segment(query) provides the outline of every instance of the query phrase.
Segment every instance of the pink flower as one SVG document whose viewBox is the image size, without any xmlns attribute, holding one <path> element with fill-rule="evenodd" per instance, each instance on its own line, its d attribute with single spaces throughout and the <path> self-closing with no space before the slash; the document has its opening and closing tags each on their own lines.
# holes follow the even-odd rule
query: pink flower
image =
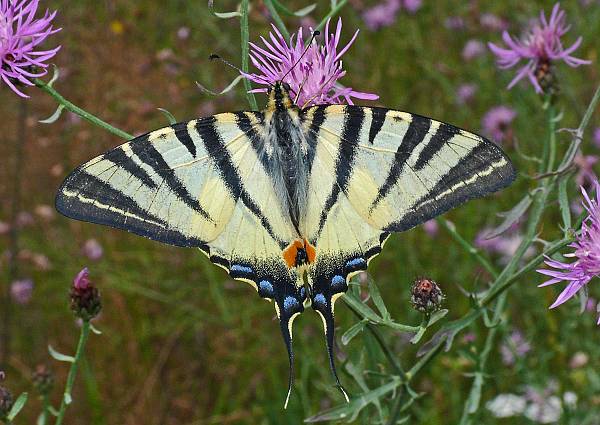
<svg viewBox="0 0 600 425">
<path fill-rule="evenodd" d="M 498 16 L 491 13 L 483 13 L 480 17 L 480 25 L 485 29 L 489 31 L 503 31 L 507 29 L 508 25 L 506 21 Z"/>
<path fill-rule="evenodd" d="M 329 32 L 329 20 L 325 27 L 325 41 L 323 45 L 318 45 L 315 39 L 307 48 L 304 42 L 302 28 L 290 38 L 289 44 L 275 26 L 269 35 L 271 42 L 261 37 L 265 49 L 251 42 L 250 59 L 259 72 L 254 74 L 241 74 L 250 80 L 260 85 L 269 86 L 281 80 L 289 84 L 291 98 L 297 98 L 297 104 L 301 107 L 326 103 L 340 103 L 344 101 L 349 104 L 353 104 L 352 97 L 367 100 L 378 100 L 378 95 L 355 91 L 351 88 L 338 86 L 336 82 L 347 73 L 342 67 L 341 57 L 345 54 L 358 35 L 358 29 L 349 43 L 338 51 L 342 27 L 342 22 L 339 18 L 334 35 Z M 267 92 L 267 87 L 252 90 L 252 92 Z"/>
<path fill-rule="evenodd" d="M 573 161 L 576 166 L 578 171 L 575 178 L 576 183 L 578 186 L 587 187 L 594 184 L 597 178 L 595 173 L 593 169 L 594 166 L 600 159 L 597 155 L 584 155 L 578 152 Z"/>
<path fill-rule="evenodd" d="M 546 257 L 545 264 L 552 269 L 539 269 L 537 271 L 552 278 L 538 286 L 542 287 L 565 281 L 569 283 L 550 307 L 554 308 L 562 304 L 574 296 L 580 290 L 590 282 L 592 278 L 600 274 L 600 185 L 597 180 L 593 183 L 597 197 L 593 200 L 582 186 L 581 190 L 584 198 L 583 205 L 588 214 L 582 224 L 581 232 L 576 237 L 576 241 L 569 245 L 575 250 L 563 257 L 575 258 L 575 262 L 567 263 Z M 600 317 L 598 322 L 600 326 Z"/>
<path fill-rule="evenodd" d="M 465 22 L 463 18 L 459 16 L 452 16 L 447 18 L 446 18 L 444 22 L 444 26 L 446 29 L 453 30 L 464 30 L 466 26 Z"/>
<path fill-rule="evenodd" d="M 500 143 L 511 138 L 512 129 L 511 128 L 511 124 L 517 114 L 515 110 L 502 105 L 491 108 L 483 117 L 482 122 L 483 132 L 497 142 Z"/>
<path fill-rule="evenodd" d="M 73 287 L 77 290 L 84 290 L 88 288 L 91 284 L 89 278 L 89 271 L 87 267 L 85 267 L 77 274 L 73 281 Z"/>
<path fill-rule="evenodd" d="M 33 289 L 33 281 L 30 279 L 25 279 L 21 280 L 17 280 L 11 283 L 10 293 L 13 300 L 17 303 L 22 305 L 27 304 L 31 300 Z"/>
<path fill-rule="evenodd" d="M 103 249 L 101 244 L 97 240 L 92 238 L 85 241 L 82 247 L 82 252 L 89 260 L 96 261 L 102 258 L 103 254 Z"/>
<path fill-rule="evenodd" d="M 469 103 L 473 99 L 478 89 L 478 85 L 471 83 L 465 83 L 467 84 L 462 84 L 457 88 L 456 95 L 456 100 L 457 104 L 462 105 Z"/>
<path fill-rule="evenodd" d="M 439 226 L 436 220 L 434 218 L 423 223 L 423 228 L 427 235 L 433 238 L 433 237 L 438 236 L 437 235 L 439 231 Z"/>
<path fill-rule="evenodd" d="M 486 50 L 484 45 L 481 41 L 474 39 L 469 39 L 465 45 L 462 51 L 462 57 L 467 61 L 472 60 L 484 54 Z"/>
<path fill-rule="evenodd" d="M 37 11 L 39 0 L 0 0 L 0 79 L 6 83 L 15 93 L 22 97 L 29 97 L 20 90 L 17 85 L 33 86 L 31 79 L 43 76 L 47 73 L 48 61 L 58 52 L 60 46 L 50 50 L 37 50 L 38 46 L 45 41 L 47 37 L 59 31 L 52 26 L 52 22 L 57 12 L 50 13 L 47 9 L 42 19 L 34 19 Z"/>
<path fill-rule="evenodd" d="M 525 63 L 507 87 L 511 89 L 517 82 L 527 77 L 538 93 L 544 93 L 540 81 L 544 72 L 549 72 L 545 69 L 550 66 L 552 62 L 562 60 L 570 66 L 575 67 L 591 63 L 591 61 L 580 59 L 570 55 L 581 46 L 582 37 L 578 38 L 570 47 L 564 48 L 561 39 L 570 29 L 570 25 L 566 24 L 565 12 L 560 9 L 560 4 L 556 3 L 548 21 L 542 10 L 539 19 L 521 40 L 515 39 L 504 30 L 502 38 L 507 48 L 500 47 L 492 43 L 488 43 L 489 48 L 496 56 L 499 68 L 504 69 L 511 68 L 525 60 Z"/>
<path fill-rule="evenodd" d="M 393 25 L 396 21 L 398 12 L 400 11 L 402 5 L 400 0 L 386 0 L 370 8 L 366 9 L 363 13 L 363 19 L 367 28 L 373 31 L 377 30 L 380 28 Z"/>
<path fill-rule="evenodd" d="M 600 127 L 596 127 L 593 133 L 592 140 L 596 147 L 600 148 Z"/>
<path fill-rule="evenodd" d="M 413 14 L 417 12 L 422 6 L 422 0 L 403 0 L 403 4 L 402 4 L 404 8 L 408 13 Z"/>
</svg>

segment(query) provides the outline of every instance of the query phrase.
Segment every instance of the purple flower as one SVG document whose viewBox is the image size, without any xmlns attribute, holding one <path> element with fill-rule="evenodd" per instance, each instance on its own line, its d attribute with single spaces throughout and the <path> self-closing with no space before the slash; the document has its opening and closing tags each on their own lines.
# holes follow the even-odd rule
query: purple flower
<svg viewBox="0 0 600 425">
<path fill-rule="evenodd" d="M 511 125 L 517 114 L 516 111 L 506 106 L 500 106 L 492 107 L 483 117 L 482 122 L 483 132 L 497 142 L 502 142 L 511 138 L 512 134 Z"/>
<path fill-rule="evenodd" d="M 89 273 L 87 268 L 83 268 L 77 275 L 73 281 L 73 284 L 70 291 L 70 302 L 72 311 L 76 314 L 76 316 L 84 320 L 90 320 L 94 318 L 100 313 L 102 305 L 99 292 L 94 283 L 89 278 Z"/>
<path fill-rule="evenodd" d="M 408 13 L 413 14 L 417 12 L 422 6 L 422 0 L 403 0 L 402 4 L 404 8 Z"/>
<path fill-rule="evenodd" d="M 506 21 L 498 16 L 491 13 L 483 13 L 480 17 L 480 25 L 485 29 L 489 31 L 503 31 L 507 29 L 508 25 Z"/>
<path fill-rule="evenodd" d="M 397 15 L 401 7 L 401 0 L 387 0 L 367 9 L 363 13 L 363 19 L 366 25 L 370 30 L 375 31 L 380 28 L 390 26 L 394 24 L 397 18 Z"/>
<path fill-rule="evenodd" d="M 250 57 L 255 67 L 259 70 L 258 74 L 243 74 L 246 78 L 260 85 L 270 86 L 284 77 L 283 81 L 290 85 L 290 94 L 292 98 L 297 98 L 297 104 L 302 107 L 326 103 L 339 103 L 343 101 L 352 105 L 352 97 L 360 99 L 371 100 L 379 99 L 377 95 L 355 91 L 348 87 L 341 87 L 335 83 L 346 74 L 340 59 L 353 43 L 358 34 L 358 29 L 348 44 L 338 51 L 342 27 L 342 22 L 339 18 L 334 35 L 329 32 L 329 20 L 325 27 L 325 45 L 318 45 L 316 39 L 312 41 L 304 55 L 305 45 L 301 28 L 291 37 L 289 44 L 274 25 L 273 30 L 270 34 L 271 43 L 261 36 L 266 49 L 250 42 L 251 49 Z M 266 92 L 267 88 L 253 89 L 252 92 Z"/>
<path fill-rule="evenodd" d="M 590 63 L 592 62 L 576 58 L 570 55 L 580 46 L 582 40 L 581 36 L 569 47 L 565 49 L 560 38 L 569 31 L 570 26 L 566 24 L 565 12 L 561 8 L 558 2 L 554 7 L 548 21 L 542 10 L 539 18 L 525 36 L 520 40 L 515 39 L 504 30 L 502 38 L 507 48 L 500 47 L 492 43 L 488 43 L 490 50 L 496 55 L 498 66 L 502 69 L 512 68 L 523 60 L 527 61 L 508 85 L 509 89 L 526 76 L 539 94 L 544 92 L 539 82 L 545 77 L 549 67 L 553 61 L 561 60 L 573 67 Z"/>
<path fill-rule="evenodd" d="M 508 366 L 511 366 L 515 364 L 517 358 L 525 356 L 531 349 L 531 345 L 524 337 L 522 333 L 518 330 L 514 330 L 502 344 L 500 347 L 500 351 L 503 363 Z"/>
<path fill-rule="evenodd" d="M 462 57 L 467 61 L 472 60 L 480 56 L 485 53 L 485 45 L 481 41 L 474 39 L 469 39 L 465 45 L 462 51 Z"/>
<path fill-rule="evenodd" d="M 436 220 L 434 218 L 423 223 L 423 228 L 427 235 L 433 238 L 433 237 L 438 236 L 437 235 L 439 231 L 439 226 Z"/>
<path fill-rule="evenodd" d="M 581 188 L 584 199 L 583 205 L 588 214 L 582 224 L 581 232 L 576 237 L 576 241 L 568 245 L 575 250 L 563 256 L 577 259 L 573 262 L 568 263 L 546 258 L 545 263 L 552 269 L 543 269 L 537 271 L 552 278 L 538 286 L 542 287 L 565 281 L 568 285 L 549 308 L 554 308 L 562 304 L 574 296 L 581 289 L 590 282 L 592 278 L 600 274 L 600 184 L 597 180 L 593 183 L 597 198 L 591 199 L 585 189 Z M 600 317 L 598 322 L 600 326 Z"/>
<path fill-rule="evenodd" d="M 593 169 L 594 166 L 600 159 L 597 155 L 585 155 L 578 153 L 575 157 L 573 161 L 578 170 L 576 176 L 575 181 L 578 186 L 583 186 L 588 187 L 593 184 L 597 179 Z"/>
<path fill-rule="evenodd" d="M 17 88 L 17 83 L 29 86 L 33 85 L 30 79 L 40 77 L 46 74 L 48 65 L 46 62 L 58 52 L 60 46 L 50 50 L 37 50 L 38 46 L 49 36 L 61 30 L 53 28 L 52 22 L 57 12 L 50 13 L 47 9 L 42 19 L 34 19 L 37 11 L 39 0 L 0 0 L 0 78 L 17 94 L 22 97 L 29 97 Z"/>
<path fill-rule="evenodd" d="M 21 280 L 17 280 L 11 283 L 10 293 L 13 300 L 17 303 L 22 305 L 26 304 L 31 300 L 33 289 L 33 281 L 30 279 L 25 279 Z"/>
<path fill-rule="evenodd" d="M 95 239 L 87 239 L 83 245 L 81 250 L 83 254 L 89 259 L 93 261 L 99 260 L 103 255 L 103 249 L 99 242 Z"/>
<path fill-rule="evenodd" d="M 492 254 L 496 254 L 500 255 L 500 260 L 503 264 L 507 264 L 514 255 L 522 241 L 522 236 L 519 230 L 519 224 L 517 223 L 510 228 L 503 234 L 491 238 L 489 237 L 496 229 L 486 228 L 482 229 L 476 236 L 474 243 L 476 247 Z M 523 258 L 528 258 L 534 255 L 535 251 L 534 247 L 529 247 L 525 253 Z"/>
<path fill-rule="evenodd" d="M 594 144 L 596 145 L 596 147 L 600 148 L 600 127 L 596 127 L 593 133 L 592 139 Z"/>
<path fill-rule="evenodd" d="M 463 18 L 459 16 L 452 16 L 445 19 L 444 24 L 445 28 L 451 30 L 464 30 L 466 26 Z"/>
<path fill-rule="evenodd" d="M 77 274 L 73 281 L 73 287 L 77 290 L 83 290 L 87 289 L 90 285 L 89 275 L 89 271 L 87 267 L 85 267 Z"/>
<path fill-rule="evenodd" d="M 468 103 L 472 100 L 476 93 L 478 89 L 478 85 L 471 83 L 465 83 L 467 84 L 462 84 L 457 88 L 456 95 L 456 101 L 459 105 L 463 105 Z"/>
</svg>

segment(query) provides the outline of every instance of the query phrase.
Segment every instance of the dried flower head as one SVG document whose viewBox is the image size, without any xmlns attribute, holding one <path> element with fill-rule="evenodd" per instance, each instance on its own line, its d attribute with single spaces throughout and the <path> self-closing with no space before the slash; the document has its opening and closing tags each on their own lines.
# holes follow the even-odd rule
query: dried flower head
<svg viewBox="0 0 600 425">
<path fill-rule="evenodd" d="M 70 292 L 71 304 L 71 308 L 76 316 L 84 320 L 91 320 L 99 314 L 102 306 L 100 296 L 98 290 L 89 278 L 89 273 L 87 268 L 83 268 L 75 278 Z"/>
<path fill-rule="evenodd" d="M 569 263 L 551 259 L 547 257 L 544 263 L 552 269 L 540 269 L 539 272 L 552 278 L 538 286 L 542 287 L 564 281 L 569 283 L 550 307 L 554 308 L 562 304 L 571 298 L 586 285 L 590 282 L 592 278 L 600 274 L 600 183 L 596 180 L 594 184 L 596 199 L 591 199 L 585 189 L 581 188 L 584 199 L 583 206 L 588 214 L 582 224 L 581 232 L 576 237 L 576 241 L 569 245 L 574 251 L 563 256 L 577 259 L 573 262 Z M 600 317 L 597 322 L 600 326 Z"/>
<path fill-rule="evenodd" d="M 32 376 L 32 380 L 34 388 L 38 391 L 40 395 L 48 395 L 51 391 L 54 384 L 54 376 L 52 372 L 46 365 L 40 364 L 36 368 Z"/>
<path fill-rule="evenodd" d="M 424 313 L 431 313 L 439 309 L 444 298 L 443 294 L 436 282 L 428 278 L 417 278 L 415 281 L 411 289 L 411 301 L 415 309 Z"/>
<path fill-rule="evenodd" d="M 296 104 L 302 107 L 310 105 L 329 103 L 340 103 L 344 101 L 349 104 L 353 104 L 352 98 L 371 100 L 379 99 L 377 95 L 355 91 L 351 88 L 341 86 L 336 82 L 347 73 L 342 67 L 341 57 L 345 54 L 356 38 L 359 31 L 357 30 L 349 43 L 338 51 L 342 27 L 342 22 L 339 18 L 334 35 L 329 32 L 329 20 L 325 27 L 325 43 L 320 46 L 314 38 L 309 46 L 305 45 L 301 28 L 293 35 L 288 43 L 283 36 L 275 26 L 269 35 L 271 42 L 261 37 L 265 49 L 251 42 L 250 59 L 259 72 L 255 74 L 241 74 L 258 85 L 269 86 L 280 80 L 289 84 L 291 97 L 297 99 Z M 251 90 L 254 92 L 267 92 L 268 87 Z"/>
<path fill-rule="evenodd" d="M 550 88 L 553 82 L 552 71 L 552 66 L 554 62 L 561 60 L 573 67 L 591 63 L 591 61 L 580 59 L 570 55 L 581 46 L 582 37 L 579 37 L 568 49 L 563 46 L 561 39 L 570 29 L 570 25 L 566 25 L 566 16 L 564 11 L 560 9 L 560 3 L 555 3 L 548 21 L 543 11 L 540 12 L 539 21 L 535 21 L 526 35 L 519 40 L 513 37 L 504 30 L 502 38 L 507 48 L 500 47 L 492 43 L 488 43 L 490 50 L 496 55 L 498 66 L 502 69 L 512 68 L 523 60 L 527 61 L 508 85 L 509 89 L 526 76 L 534 87 L 537 93 L 541 93 Z"/>
<path fill-rule="evenodd" d="M 0 78 L 16 93 L 22 97 L 29 97 L 16 86 L 20 85 L 33 86 L 31 79 L 46 75 L 48 65 L 46 62 L 58 52 L 60 46 L 50 50 L 37 50 L 39 45 L 49 36 L 61 30 L 52 26 L 52 21 L 56 15 L 56 11 L 51 13 L 47 10 L 42 18 L 36 19 L 35 17 L 38 7 L 39 0 L 0 0 Z"/>
</svg>

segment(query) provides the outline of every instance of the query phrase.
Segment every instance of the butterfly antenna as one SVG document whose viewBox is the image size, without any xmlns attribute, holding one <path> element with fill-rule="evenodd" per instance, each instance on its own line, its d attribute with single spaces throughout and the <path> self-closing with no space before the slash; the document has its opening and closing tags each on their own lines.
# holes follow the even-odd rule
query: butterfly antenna
<svg viewBox="0 0 600 425">
<path fill-rule="evenodd" d="M 224 59 L 218 55 L 216 54 L 211 54 L 209 57 L 210 60 L 218 60 L 225 64 L 226 65 L 236 70 L 241 73 L 242 73 L 242 70 L 238 67 L 234 65 L 230 62 Z"/>
<path fill-rule="evenodd" d="M 320 31 L 316 30 L 312 34 L 310 39 L 301 55 L 292 66 L 280 79 L 280 81 L 283 81 L 298 64 L 307 52 L 316 36 L 320 35 Z"/>
<path fill-rule="evenodd" d="M 324 82 L 320 89 L 318 90 L 314 96 L 305 102 L 301 109 L 305 109 L 310 103 L 320 95 L 323 88 L 330 83 L 334 76 L 331 76 L 328 80 Z"/>
</svg>

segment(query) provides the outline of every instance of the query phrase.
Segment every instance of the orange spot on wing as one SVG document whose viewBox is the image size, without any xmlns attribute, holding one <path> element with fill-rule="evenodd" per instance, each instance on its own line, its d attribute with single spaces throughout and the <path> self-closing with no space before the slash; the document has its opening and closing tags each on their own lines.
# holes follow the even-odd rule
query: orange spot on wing
<svg viewBox="0 0 600 425">
<path fill-rule="evenodd" d="M 307 254 L 308 260 L 309 263 L 313 263 L 315 259 L 316 255 L 316 251 L 314 246 L 310 244 L 308 240 L 304 239 L 304 247 Z"/>
<path fill-rule="evenodd" d="M 303 243 L 299 240 L 295 240 L 283 250 L 283 257 L 285 261 L 289 268 L 292 268 L 296 266 L 296 260 L 298 249 L 303 248 Z"/>
</svg>

